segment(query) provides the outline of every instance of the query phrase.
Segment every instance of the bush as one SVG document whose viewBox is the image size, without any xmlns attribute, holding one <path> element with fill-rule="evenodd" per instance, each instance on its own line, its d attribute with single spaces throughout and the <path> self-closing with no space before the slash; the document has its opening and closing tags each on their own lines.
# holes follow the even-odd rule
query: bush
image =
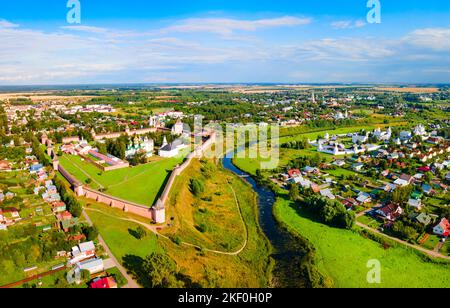
<svg viewBox="0 0 450 308">
<path fill-rule="evenodd" d="M 206 224 L 202 223 L 200 225 L 196 226 L 196 229 L 202 233 L 203 233 L 207 232 L 208 228 Z"/>
<path fill-rule="evenodd" d="M 355 214 L 352 212 L 347 211 L 345 207 L 340 203 L 336 201 L 330 200 L 314 195 L 304 200 L 304 209 L 319 219 L 319 220 L 328 225 L 335 227 L 347 229 L 352 229 L 356 219 Z"/>
<path fill-rule="evenodd" d="M 205 189 L 204 184 L 203 182 L 197 179 L 192 179 L 190 183 L 190 187 L 191 191 L 194 195 L 194 196 L 198 197 L 202 195 Z"/>
</svg>

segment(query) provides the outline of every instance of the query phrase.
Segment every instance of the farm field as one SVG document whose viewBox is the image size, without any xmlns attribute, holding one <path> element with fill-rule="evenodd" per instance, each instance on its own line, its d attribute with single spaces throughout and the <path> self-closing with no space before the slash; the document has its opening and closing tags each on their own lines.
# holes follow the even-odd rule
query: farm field
<svg viewBox="0 0 450 308">
<path fill-rule="evenodd" d="M 450 281 L 449 271 L 450 264 L 443 261 L 428 262 L 426 257 L 407 248 L 396 246 L 385 249 L 379 244 L 374 241 L 365 238 L 355 232 L 330 227 L 310 220 L 297 210 L 292 203 L 283 199 L 279 199 L 274 209 L 275 216 L 293 230 L 309 240 L 316 249 L 315 261 L 321 273 L 332 280 L 334 287 L 386 287 L 390 288 L 397 287 L 437 287 L 448 286 Z M 381 284 L 369 284 L 366 279 L 368 270 L 366 262 L 374 258 L 381 262 Z"/>
<path fill-rule="evenodd" d="M 126 200 L 140 204 L 150 206 L 155 203 L 164 184 L 167 178 L 175 167 L 183 162 L 184 158 L 179 157 L 163 159 L 157 158 L 152 162 L 139 166 L 103 172 L 88 162 L 84 161 L 78 156 L 65 155 L 60 158 L 61 165 L 70 173 L 83 183 L 88 183 L 88 186 L 97 190 L 103 188 L 105 193 Z"/>
</svg>

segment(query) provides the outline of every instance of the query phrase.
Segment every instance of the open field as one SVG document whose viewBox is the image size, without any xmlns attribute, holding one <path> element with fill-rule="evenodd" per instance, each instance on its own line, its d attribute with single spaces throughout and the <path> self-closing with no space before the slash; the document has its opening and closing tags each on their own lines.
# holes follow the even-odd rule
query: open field
<svg viewBox="0 0 450 308">
<path fill-rule="evenodd" d="M 449 272 L 450 264 L 438 261 L 430 262 L 428 258 L 410 249 L 394 245 L 386 249 L 376 242 L 368 239 L 353 231 L 332 228 L 309 219 L 290 202 L 280 198 L 274 207 L 275 216 L 291 229 L 309 240 L 316 249 L 316 263 L 321 273 L 333 280 L 334 287 L 348 287 L 352 288 L 363 287 L 448 287 L 450 280 Z M 379 260 L 381 264 L 381 284 L 369 284 L 366 279 L 368 271 L 367 262 L 374 259 Z"/>
<path fill-rule="evenodd" d="M 439 91 L 439 89 L 434 87 L 387 87 L 383 88 L 379 87 L 381 88 L 375 88 L 375 90 L 391 92 L 408 93 L 435 93 Z"/>
<path fill-rule="evenodd" d="M 97 189 L 104 188 L 106 193 L 119 198 L 140 204 L 150 206 L 154 204 L 167 178 L 175 167 L 183 162 L 184 158 L 172 158 L 164 159 L 156 158 L 152 162 L 134 167 L 127 168 L 104 172 L 87 162 L 82 160 L 79 156 L 64 155 L 60 158 L 60 162 L 63 167 L 83 183 L 87 183 L 88 179 L 91 181 L 88 186 Z"/>
<path fill-rule="evenodd" d="M 95 96 L 72 96 L 54 95 L 54 93 L 48 92 L 31 92 L 27 93 L 0 93 L 0 100 L 17 99 L 28 99 L 34 102 L 45 101 L 73 101 L 84 102 L 90 99 L 95 98 Z"/>
<path fill-rule="evenodd" d="M 99 212 L 88 210 L 88 214 L 94 224 L 98 228 L 100 233 L 116 258 L 120 261 L 128 254 L 144 258 L 152 252 L 161 251 L 161 248 L 156 237 L 153 233 L 148 232 L 146 238 L 139 240 L 132 235 L 132 230 L 135 230 L 139 225 L 135 223 L 117 219 L 103 214 Z M 110 213 L 114 216 L 120 217 L 121 211 L 111 209 Z M 109 208 L 105 207 L 100 207 L 104 212 Z"/>
</svg>

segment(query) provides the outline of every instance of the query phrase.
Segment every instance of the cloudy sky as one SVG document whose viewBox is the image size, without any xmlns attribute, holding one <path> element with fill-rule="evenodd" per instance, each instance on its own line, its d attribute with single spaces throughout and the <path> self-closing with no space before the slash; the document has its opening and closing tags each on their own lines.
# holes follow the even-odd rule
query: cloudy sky
<svg viewBox="0 0 450 308">
<path fill-rule="evenodd" d="M 0 2 L 0 85 L 47 84 L 134 83 L 253 82 L 325 83 L 330 82 L 395 82 L 418 83 L 450 83 L 450 1 L 444 0 L 381 0 L 381 24 L 368 24 L 366 17 L 370 9 L 366 7 L 367 0 L 324 0 L 320 1 L 306 0 L 163 0 L 81 0 L 81 24 L 69 24 L 66 19 L 68 11 L 67 0 L 17 0 Z"/>
</svg>

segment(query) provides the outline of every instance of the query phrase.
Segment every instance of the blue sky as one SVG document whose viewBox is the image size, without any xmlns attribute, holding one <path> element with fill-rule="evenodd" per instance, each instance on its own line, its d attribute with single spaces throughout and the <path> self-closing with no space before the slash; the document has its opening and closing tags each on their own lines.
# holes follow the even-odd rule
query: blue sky
<svg viewBox="0 0 450 308">
<path fill-rule="evenodd" d="M 186 0 L 182 1 L 132 0 L 81 0 L 81 24 L 68 24 L 66 20 L 66 0 L 14 1 L 0 1 L 0 85 L 21 84 L 124 83 L 231 82 L 278 82 L 301 83 L 326 82 L 395 82 L 418 83 L 450 83 L 450 1 L 437 0 L 419 1 L 381 0 L 382 24 L 368 24 L 366 0 L 325 1 L 251 0 Z"/>
</svg>

